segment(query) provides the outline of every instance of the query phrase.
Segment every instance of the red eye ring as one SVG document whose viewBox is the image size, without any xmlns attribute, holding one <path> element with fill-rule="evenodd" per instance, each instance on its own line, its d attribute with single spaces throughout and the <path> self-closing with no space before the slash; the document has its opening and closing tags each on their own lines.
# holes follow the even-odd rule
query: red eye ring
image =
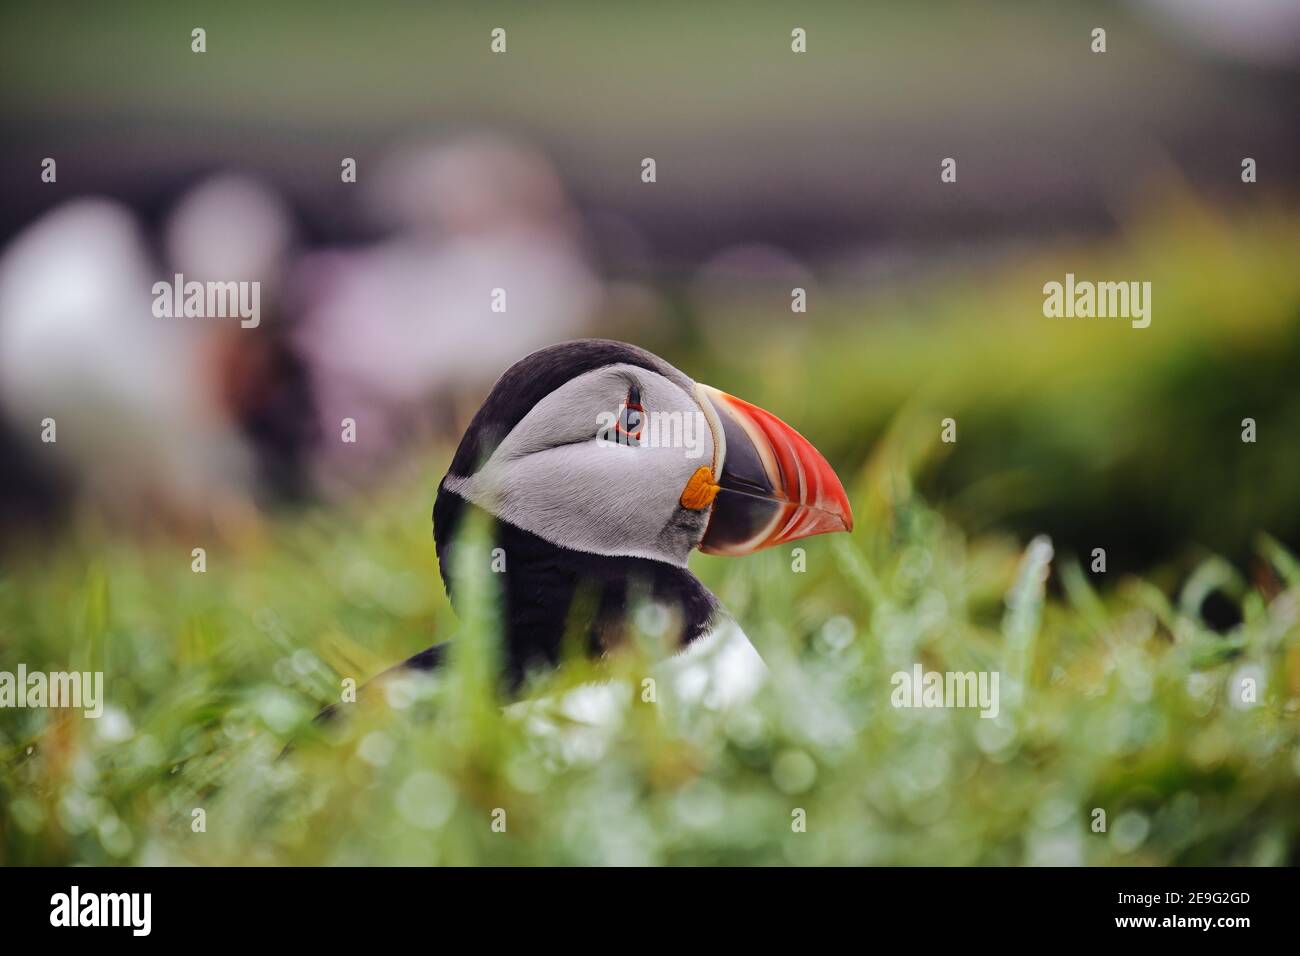
<svg viewBox="0 0 1300 956">
<path fill-rule="evenodd" d="M 640 400 L 640 388 L 634 385 L 629 388 L 627 399 L 620 405 L 614 427 L 614 432 L 617 440 L 621 443 L 632 445 L 640 443 L 645 416 L 645 412 Z"/>
<path fill-rule="evenodd" d="M 620 407 L 614 430 L 618 434 L 628 435 L 639 439 L 641 434 L 644 422 L 644 408 L 638 404 L 624 403 Z"/>
</svg>

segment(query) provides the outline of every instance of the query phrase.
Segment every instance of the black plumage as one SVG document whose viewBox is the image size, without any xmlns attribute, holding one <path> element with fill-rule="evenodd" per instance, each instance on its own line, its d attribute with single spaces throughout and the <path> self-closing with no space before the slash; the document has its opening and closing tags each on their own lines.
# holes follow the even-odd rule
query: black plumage
<svg viewBox="0 0 1300 956">
<path fill-rule="evenodd" d="M 638 599 L 649 599 L 663 606 L 676 621 L 683 645 L 706 633 L 720 606 L 713 595 L 688 569 L 651 559 L 599 555 L 560 547 L 492 516 L 451 492 L 440 491 L 434 510 L 435 537 L 442 579 L 454 606 L 457 600 L 456 561 L 457 533 L 469 511 L 476 512 L 490 523 L 490 548 L 501 548 L 508 557 L 505 570 L 493 577 L 500 585 L 503 607 L 503 673 L 509 689 L 517 689 L 530 668 L 558 664 L 565 633 L 570 628 L 580 636 L 589 655 L 598 656 L 627 638 L 629 613 Z M 486 557 L 474 567 L 489 575 Z"/>
</svg>

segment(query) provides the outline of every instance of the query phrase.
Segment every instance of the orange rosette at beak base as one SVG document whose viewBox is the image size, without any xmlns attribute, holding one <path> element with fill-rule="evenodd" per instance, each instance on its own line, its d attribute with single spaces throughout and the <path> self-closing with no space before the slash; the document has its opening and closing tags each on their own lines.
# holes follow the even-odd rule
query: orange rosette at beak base
<svg viewBox="0 0 1300 956">
<path fill-rule="evenodd" d="M 706 465 L 697 469 L 689 480 L 680 498 L 680 504 L 685 508 L 692 510 L 704 510 L 711 506 L 720 490 L 720 486 L 715 482 L 712 469 Z"/>
</svg>

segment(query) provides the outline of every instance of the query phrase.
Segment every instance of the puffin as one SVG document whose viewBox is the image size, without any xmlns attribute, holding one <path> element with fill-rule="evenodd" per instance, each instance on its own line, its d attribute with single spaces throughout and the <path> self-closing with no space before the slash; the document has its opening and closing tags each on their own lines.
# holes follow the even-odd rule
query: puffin
<svg viewBox="0 0 1300 956">
<path fill-rule="evenodd" d="M 491 553 L 504 557 L 498 570 L 504 688 L 517 694 L 531 673 L 558 665 L 563 643 L 577 632 L 589 657 L 603 657 L 629 638 L 640 602 L 656 603 L 677 624 L 671 659 L 663 662 L 680 694 L 726 708 L 748 699 L 763 684 L 767 668 L 739 625 L 687 565 L 693 551 L 737 557 L 814 535 L 852 530 L 851 504 L 835 471 L 807 439 L 770 412 L 691 378 L 660 357 L 634 345 L 609 340 L 583 339 L 542 348 L 519 360 L 500 376 L 466 430 L 436 493 L 432 516 L 439 572 L 456 611 L 465 586 L 459 575 L 486 571 L 486 560 L 462 561 L 466 523 L 475 515 L 486 527 Z M 442 642 L 390 670 L 432 670 L 443 662 L 448 644 Z"/>
<path fill-rule="evenodd" d="M 0 416 L 25 445 L 30 461 L 54 474 L 67 492 L 131 528 L 201 526 L 216 518 L 226 525 L 249 514 L 255 486 L 255 456 L 219 391 L 212 371 L 215 325 L 198 320 L 160 320 L 151 314 L 151 287 L 161 271 L 137 215 L 120 201 L 82 196 L 62 203 L 25 228 L 0 254 Z M 44 441 L 45 419 L 54 421 L 53 441 Z"/>
<path fill-rule="evenodd" d="M 293 346 L 309 368 L 320 430 L 333 433 L 344 416 L 354 419 L 370 453 L 357 457 L 345 443 L 320 443 L 315 464 L 317 484 L 328 492 L 347 495 L 379 475 L 415 434 L 432 434 L 454 442 L 456 423 L 507 365 L 538 347 L 588 334 L 607 291 L 589 259 L 574 206 L 552 164 L 537 150 L 498 135 L 472 134 L 445 142 L 413 143 L 382 159 L 359 196 L 366 219 L 383 235 L 365 247 L 321 249 L 302 256 L 294 270 L 293 289 L 303 309 L 292 333 Z M 494 333 L 481 334 L 487 322 Z"/>
</svg>

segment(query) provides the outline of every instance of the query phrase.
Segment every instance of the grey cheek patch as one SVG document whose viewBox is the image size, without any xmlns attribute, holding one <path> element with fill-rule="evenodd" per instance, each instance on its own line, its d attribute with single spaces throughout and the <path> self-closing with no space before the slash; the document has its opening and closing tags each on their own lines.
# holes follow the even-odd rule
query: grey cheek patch
<svg viewBox="0 0 1300 956">
<path fill-rule="evenodd" d="M 640 372 L 632 382 L 618 371 L 602 370 L 571 381 L 538 403 L 472 476 L 447 475 L 444 488 L 509 523 L 557 545 L 592 554 L 646 558 L 683 566 L 703 535 L 709 513 L 681 513 L 680 496 L 694 470 L 711 459 L 716 474 L 725 461 L 725 434 L 720 414 L 693 383 L 682 386 L 653 372 Z M 597 412 L 612 408 L 626 397 L 629 384 L 636 384 L 648 413 L 666 415 L 677 424 L 669 444 L 639 448 L 598 446 Z M 693 441 L 697 455 L 683 454 L 676 440 Z M 686 420 L 690 421 L 693 439 L 687 437 Z"/>
</svg>

